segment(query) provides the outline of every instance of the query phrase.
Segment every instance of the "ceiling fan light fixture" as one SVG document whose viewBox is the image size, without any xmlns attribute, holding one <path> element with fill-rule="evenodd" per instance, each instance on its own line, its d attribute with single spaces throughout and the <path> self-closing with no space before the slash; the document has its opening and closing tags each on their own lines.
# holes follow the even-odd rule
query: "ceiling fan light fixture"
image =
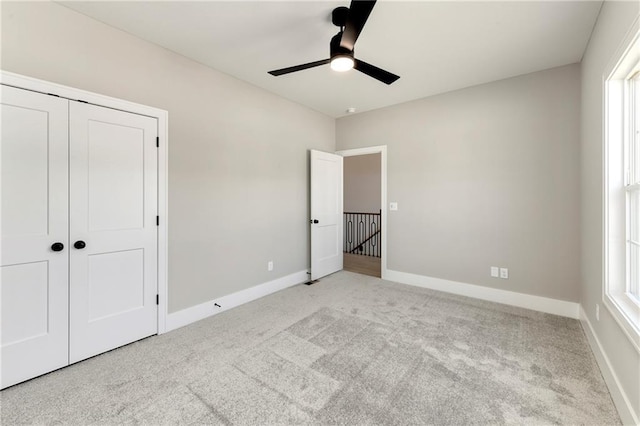
<svg viewBox="0 0 640 426">
<path fill-rule="evenodd" d="M 335 55 L 331 60 L 330 66 L 332 70 L 339 72 L 344 72 L 349 70 L 354 67 L 354 60 L 352 56 L 346 55 Z"/>
</svg>

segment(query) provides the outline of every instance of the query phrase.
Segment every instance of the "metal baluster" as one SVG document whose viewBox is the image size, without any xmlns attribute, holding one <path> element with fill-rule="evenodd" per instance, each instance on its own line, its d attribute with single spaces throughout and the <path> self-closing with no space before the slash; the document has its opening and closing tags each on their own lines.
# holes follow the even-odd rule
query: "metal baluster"
<svg viewBox="0 0 640 426">
<path fill-rule="evenodd" d="M 368 256 L 381 257 L 381 209 L 378 214 L 370 213 L 348 212 L 344 212 L 344 252 Z"/>
</svg>

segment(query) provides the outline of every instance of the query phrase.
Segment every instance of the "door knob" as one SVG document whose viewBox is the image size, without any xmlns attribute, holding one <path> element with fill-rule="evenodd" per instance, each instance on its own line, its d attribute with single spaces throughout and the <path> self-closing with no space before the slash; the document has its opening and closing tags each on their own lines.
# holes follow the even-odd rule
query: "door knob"
<svg viewBox="0 0 640 426">
<path fill-rule="evenodd" d="M 62 251 L 64 248 L 64 244 L 60 242 L 56 242 L 51 245 L 51 250 L 57 252 Z"/>
<path fill-rule="evenodd" d="M 78 249 L 82 249 L 86 247 L 86 243 L 84 241 L 80 240 L 79 240 L 74 243 L 74 248 Z"/>
</svg>

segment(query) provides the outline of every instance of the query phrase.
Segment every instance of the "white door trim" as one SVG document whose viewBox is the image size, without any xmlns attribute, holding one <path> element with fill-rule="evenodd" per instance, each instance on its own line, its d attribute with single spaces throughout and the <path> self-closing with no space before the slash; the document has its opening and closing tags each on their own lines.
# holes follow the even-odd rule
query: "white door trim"
<svg viewBox="0 0 640 426">
<path fill-rule="evenodd" d="M 168 256 L 167 252 L 168 206 L 168 112 L 163 110 L 95 93 L 0 70 L 0 84 L 85 102 L 105 107 L 152 117 L 158 119 L 158 134 L 159 138 L 158 159 L 158 213 L 159 217 L 158 236 L 158 292 L 159 296 L 158 317 L 158 335 L 166 332 L 166 320 L 168 305 L 167 301 L 168 295 Z"/>
<path fill-rule="evenodd" d="M 386 280 L 387 272 L 387 145 L 382 145 L 380 146 L 376 146 L 336 151 L 336 154 L 346 157 L 380 153 L 381 155 L 381 216 L 382 227 L 381 264 L 381 278 Z"/>
</svg>

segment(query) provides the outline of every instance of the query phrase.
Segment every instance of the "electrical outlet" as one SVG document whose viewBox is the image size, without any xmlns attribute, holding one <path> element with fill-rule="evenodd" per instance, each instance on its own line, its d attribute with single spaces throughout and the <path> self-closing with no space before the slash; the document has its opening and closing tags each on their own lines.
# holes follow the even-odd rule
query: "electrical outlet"
<svg viewBox="0 0 640 426">
<path fill-rule="evenodd" d="M 500 278 L 504 279 L 508 279 L 509 277 L 509 275 L 508 268 L 501 268 L 499 269 L 500 273 Z"/>
<path fill-rule="evenodd" d="M 267 270 L 270 271 L 274 270 L 273 269 L 273 261 L 269 261 L 267 266 Z"/>
<path fill-rule="evenodd" d="M 389 205 L 389 210 L 393 211 L 397 211 L 398 209 L 398 203 L 396 202 L 391 202 Z"/>
<path fill-rule="evenodd" d="M 600 319 L 600 311 L 599 304 L 596 304 L 595 309 L 596 307 L 595 311 L 596 315 L 596 320 L 599 321 Z"/>
<path fill-rule="evenodd" d="M 497 267 L 492 266 L 490 270 L 491 277 L 498 278 L 499 276 L 499 268 Z"/>
</svg>

